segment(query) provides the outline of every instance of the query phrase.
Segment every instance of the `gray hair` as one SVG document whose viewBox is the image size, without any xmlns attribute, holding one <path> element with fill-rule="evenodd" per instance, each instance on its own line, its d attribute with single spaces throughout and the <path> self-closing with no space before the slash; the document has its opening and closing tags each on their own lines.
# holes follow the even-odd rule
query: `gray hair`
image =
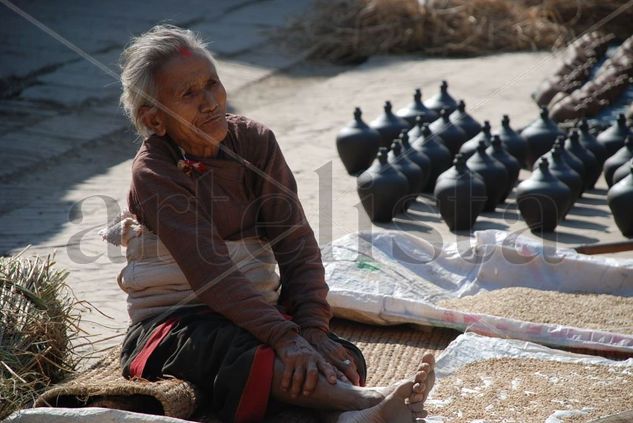
<svg viewBox="0 0 633 423">
<path fill-rule="evenodd" d="M 156 106 L 155 97 L 157 93 L 153 75 L 162 65 L 185 49 L 206 54 L 214 65 L 216 64 L 207 48 L 207 43 L 197 34 L 189 30 L 166 24 L 155 26 L 148 31 L 132 39 L 130 43 L 122 53 L 120 58 L 122 91 L 120 102 L 127 116 L 133 124 L 141 137 L 148 137 L 152 133 L 150 129 L 146 127 L 140 119 L 139 112 L 142 106 Z"/>
</svg>

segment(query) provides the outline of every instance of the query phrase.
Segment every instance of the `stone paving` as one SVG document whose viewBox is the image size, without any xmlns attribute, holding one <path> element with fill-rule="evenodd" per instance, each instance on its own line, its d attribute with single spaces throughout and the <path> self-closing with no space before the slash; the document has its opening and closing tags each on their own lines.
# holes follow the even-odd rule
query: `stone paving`
<svg viewBox="0 0 633 423">
<path fill-rule="evenodd" d="M 467 101 L 468 111 L 480 120 L 489 119 L 496 129 L 504 113 L 510 114 L 515 129 L 536 118 L 538 110 L 528 97 L 533 89 L 550 71 L 557 58 L 549 53 L 502 54 L 470 59 L 432 59 L 413 56 L 377 57 L 355 68 L 305 63 L 301 54 L 284 52 L 266 33 L 282 24 L 288 16 L 301 14 L 310 1 L 284 0 L 214 1 L 159 2 L 160 8 L 125 2 L 63 2 L 24 1 L 13 3 L 116 72 L 115 60 L 130 36 L 164 19 L 203 32 L 217 57 L 220 75 L 228 89 L 231 109 L 267 124 L 274 130 L 298 182 L 300 195 L 309 219 L 322 245 L 347 233 L 372 227 L 358 203 L 354 178 L 347 175 L 336 153 L 334 141 L 337 131 L 351 119 L 354 106 L 362 106 L 367 122 L 377 116 L 387 98 L 398 108 L 409 103 L 414 88 L 422 86 L 425 99 L 435 93 L 441 79 L 448 79 L 452 94 Z M 12 254 L 31 244 L 27 254 L 47 254 L 55 250 L 58 263 L 70 271 L 69 283 L 78 298 L 94 306 L 84 312 L 82 326 L 99 351 L 118 342 L 127 325 L 125 298 L 115 281 L 124 261 L 124 251 L 105 245 L 96 232 L 125 207 L 131 159 L 137 147 L 134 135 L 118 108 L 119 83 L 7 7 L 0 3 L 0 115 L 1 195 L 0 200 L 0 253 Z M 579 202 L 557 232 L 543 241 L 566 246 L 622 239 L 605 205 L 605 186 L 602 180 L 598 189 Z M 382 228 L 406 230 L 437 243 L 451 242 L 470 234 L 451 234 L 442 223 L 430 197 L 421 197 L 411 211 Z M 481 217 L 474 229 L 526 230 L 511 199 L 506 206 Z"/>
</svg>

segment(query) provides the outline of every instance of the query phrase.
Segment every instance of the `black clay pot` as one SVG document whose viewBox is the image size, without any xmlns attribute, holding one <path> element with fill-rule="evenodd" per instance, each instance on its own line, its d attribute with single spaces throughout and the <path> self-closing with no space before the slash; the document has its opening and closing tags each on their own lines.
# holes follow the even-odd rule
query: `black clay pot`
<svg viewBox="0 0 633 423">
<path fill-rule="evenodd" d="M 479 145 L 479 141 L 484 141 L 487 147 L 490 145 L 492 139 L 490 122 L 486 120 L 483 125 L 479 134 L 464 143 L 460 148 L 459 153 L 463 155 L 467 159 L 469 158 L 476 152 Z"/>
<path fill-rule="evenodd" d="M 625 114 L 619 114 L 618 119 L 608 128 L 600 133 L 597 137 L 597 141 L 604 146 L 607 153 L 607 158 L 613 155 L 624 146 L 624 141 L 628 135 L 633 135 L 627 125 Z"/>
<path fill-rule="evenodd" d="M 407 200 L 403 203 L 403 211 L 413 202 L 414 202 L 418 194 L 422 192 L 424 177 L 423 173 L 419 166 L 409 159 L 404 153 L 400 139 L 396 139 L 392 144 L 392 148 L 388 155 L 388 163 L 400 172 L 406 176 L 409 188 Z"/>
<path fill-rule="evenodd" d="M 411 125 L 415 125 L 417 116 L 421 119 L 422 123 L 431 123 L 439 117 L 438 113 L 426 107 L 421 100 L 422 96 L 421 90 L 418 87 L 415 91 L 412 102 L 407 107 L 397 110 L 396 115 L 406 120 Z"/>
<path fill-rule="evenodd" d="M 367 169 L 371 164 L 376 156 L 381 143 L 381 137 L 379 133 L 367 125 L 361 118 L 362 113 L 360 108 L 356 108 L 354 112 L 354 120 L 339 132 L 336 139 L 336 144 L 339 155 L 347 171 L 351 175 L 355 175 Z"/>
<path fill-rule="evenodd" d="M 602 144 L 598 142 L 596 138 L 590 131 L 589 126 L 586 119 L 582 119 L 578 124 L 579 134 L 579 139 L 581 144 L 586 148 L 592 152 L 600 165 L 601 168 L 608 157 L 606 149 Z"/>
<path fill-rule="evenodd" d="M 485 205 L 487 199 L 485 183 L 479 175 L 469 170 L 462 155 L 457 153 L 454 162 L 454 166 L 444 172 L 438 177 L 434 192 L 438 208 L 443 219 L 451 231 L 458 230 L 467 230 L 471 229 Z"/>
<path fill-rule="evenodd" d="M 528 145 L 521 135 L 514 131 L 510 125 L 510 119 L 508 115 L 503 115 L 501 123 L 501 127 L 499 134 L 501 140 L 509 154 L 515 157 L 518 161 L 521 167 L 526 167 L 526 161 L 528 153 Z"/>
<path fill-rule="evenodd" d="M 399 212 L 402 208 L 402 203 L 410 190 L 406 176 L 398 171 L 388 163 L 388 154 L 386 148 L 381 147 L 378 154 L 377 160 L 364 172 L 357 179 L 357 190 L 363 206 L 370 218 L 372 222 L 390 222 L 395 214 Z"/>
<path fill-rule="evenodd" d="M 451 123 L 449 119 L 449 114 L 445 108 L 440 111 L 440 118 L 429 125 L 429 127 L 433 133 L 439 136 L 444 144 L 449 150 L 453 156 L 458 152 L 460 147 L 466 140 L 466 135 L 463 130 Z"/>
<path fill-rule="evenodd" d="M 507 186 L 506 191 L 503 196 L 504 201 L 511 192 L 518 178 L 521 167 L 519 163 L 514 156 L 510 155 L 505 148 L 499 136 L 498 135 L 494 135 L 491 142 L 491 146 L 488 147 L 486 151 L 488 155 L 500 162 L 505 166 L 508 176 Z"/>
<path fill-rule="evenodd" d="M 478 174 L 483 179 L 486 186 L 487 200 L 483 211 L 495 211 L 497 204 L 502 203 L 505 199 L 504 195 L 506 194 L 508 181 L 508 175 L 505 166 L 495 159 L 489 156 L 486 152 L 486 148 L 485 142 L 481 141 L 475 154 L 468 159 L 466 163 L 470 170 Z"/>
<path fill-rule="evenodd" d="M 422 173 L 421 182 L 421 193 L 428 183 L 430 175 L 431 168 L 430 159 L 423 153 L 413 148 L 409 141 L 409 138 L 406 131 L 403 131 L 400 135 L 400 139 L 402 146 L 402 151 L 405 156 L 419 167 Z"/>
<path fill-rule="evenodd" d="M 586 172 L 585 168 L 582 162 L 574 155 L 564 148 L 565 140 L 565 136 L 560 136 L 555 142 L 554 146 L 558 145 L 561 147 L 560 154 L 564 161 L 581 177 L 582 183 L 582 188 L 581 193 L 585 191 Z M 552 160 L 551 155 L 551 149 L 548 153 L 543 156 L 547 158 L 550 162 Z M 533 170 L 535 170 L 539 167 L 538 163 L 534 165 Z"/>
<path fill-rule="evenodd" d="M 633 237 L 633 219 L 630 217 L 633 216 L 633 165 L 629 169 L 629 175 L 611 187 L 608 192 L 607 201 L 613 215 L 616 224 L 623 235 L 629 238 Z"/>
<path fill-rule="evenodd" d="M 427 184 L 423 189 L 423 192 L 433 192 L 438 176 L 443 172 L 450 168 L 452 161 L 450 152 L 438 136 L 433 134 L 429 128 L 428 124 L 424 124 L 422 130 L 422 136 L 417 139 L 411 144 L 413 148 L 421 152 L 429 158 L 431 167 Z"/>
<path fill-rule="evenodd" d="M 565 143 L 565 149 L 581 161 L 584 166 L 586 173 L 584 181 L 583 180 L 585 189 L 593 189 L 602 171 L 602 167 L 592 152 L 585 148 L 579 141 L 579 134 L 576 129 L 572 129 Z"/>
<path fill-rule="evenodd" d="M 632 158 L 633 158 L 633 136 L 629 136 L 625 139 L 623 147 L 605 161 L 604 168 L 604 176 L 607 183 L 610 188 L 613 184 L 613 176 L 616 170 Z"/>
<path fill-rule="evenodd" d="M 519 184 L 516 189 L 517 197 L 517 204 L 520 212 L 523 218 L 532 232 L 550 232 L 554 230 L 568 209 L 568 205 L 571 200 L 571 192 L 568 186 L 551 174 L 548 168 L 548 159 L 544 157 L 539 160 L 537 169 L 532 173 L 531 177 Z"/>
<path fill-rule="evenodd" d="M 410 127 L 409 123 L 405 120 L 395 115 L 392 111 L 392 106 L 390 101 L 386 101 L 384 107 L 384 113 L 369 124 L 371 128 L 372 128 L 379 132 L 381 136 L 381 146 L 383 147 L 390 148 L 392 142 L 399 136 L 400 132 L 404 129 L 408 130 Z"/>
<path fill-rule="evenodd" d="M 526 142 L 528 146 L 527 164 L 529 168 L 533 167 L 538 158 L 550 150 L 554 143 L 557 137 L 564 134 L 556 124 L 549 117 L 549 113 L 547 107 L 541 107 L 540 117 L 521 131 L 521 135 Z"/>
<path fill-rule="evenodd" d="M 628 161 L 619 167 L 614 173 L 612 178 L 613 182 L 613 186 L 614 185 L 629 175 L 629 171 L 630 167 L 633 163 L 633 159 Z"/>
<path fill-rule="evenodd" d="M 466 135 L 467 140 L 472 138 L 480 132 L 482 128 L 481 124 L 478 122 L 469 114 L 465 110 L 466 106 L 464 101 L 460 99 L 456 110 L 450 114 L 449 119 L 452 123 L 462 129 Z"/>
<path fill-rule="evenodd" d="M 421 117 L 417 117 L 415 123 L 415 124 L 407 133 L 409 137 L 409 139 L 411 143 L 415 142 L 418 138 L 422 136 L 422 130 L 423 126 L 425 123 Z"/>
<path fill-rule="evenodd" d="M 561 153 L 562 148 L 560 144 L 555 144 L 548 156 L 550 160 L 549 163 L 549 169 L 551 174 L 567 185 L 571 192 L 570 200 L 566 209 L 564 210 L 563 217 L 567 215 L 574 203 L 580 196 L 582 192 L 583 182 L 579 174 L 572 168 L 568 165 L 566 161 L 562 158 Z"/>
<path fill-rule="evenodd" d="M 436 112 L 436 113 L 440 113 L 441 109 L 446 109 L 449 115 L 457 108 L 457 103 L 455 99 L 448 93 L 448 85 L 447 81 L 442 81 L 440 88 L 440 92 L 436 95 L 428 99 L 424 103 L 426 107 Z"/>
</svg>

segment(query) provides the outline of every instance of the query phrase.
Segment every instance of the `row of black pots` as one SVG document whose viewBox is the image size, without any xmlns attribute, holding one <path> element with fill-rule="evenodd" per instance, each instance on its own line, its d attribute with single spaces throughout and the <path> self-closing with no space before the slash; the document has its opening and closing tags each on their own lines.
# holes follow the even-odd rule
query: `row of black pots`
<svg viewBox="0 0 633 423">
<path fill-rule="evenodd" d="M 480 125 L 469 115 L 465 111 L 465 105 L 463 101 L 457 102 L 448 92 L 448 85 L 446 81 L 442 81 L 439 93 L 425 102 L 422 102 L 422 94 L 420 88 L 416 89 L 411 104 L 393 113 L 391 101 L 385 101 L 383 114 L 370 122 L 369 126 L 381 136 L 381 146 L 389 149 L 393 139 L 399 136 L 401 130 L 410 130 L 417 124 L 429 123 L 433 132 L 440 134 L 439 128 L 445 126 L 451 126 L 451 132 L 448 138 L 457 133 L 459 137 L 468 137 L 467 133 L 473 135 L 479 132 Z M 341 138 L 339 133 L 337 140 L 337 145 Z M 447 140 L 442 136 L 443 141 Z"/>
<path fill-rule="evenodd" d="M 564 148 L 558 140 L 547 157 L 541 157 L 531 176 L 516 187 L 516 203 L 524 220 L 533 232 L 552 232 L 569 211 L 581 192 L 582 186 L 581 178 L 567 163 L 563 157 Z M 426 176 L 406 160 L 401 143 L 396 141 L 390 153 L 382 147 L 377 162 L 358 178 L 358 192 L 364 207 L 373 222 L 390 222 L 394 215 L 403 211 L 415 200 L 421 182 Z M 457 154 L 454 160 L 454 165 L 439 176 L 434 190 L 434 194 L 439 212 L 450 230 L 467 230 L 472 228 L 480 213 L 489 207 L 489 194 L 500 195 L 490 190 L 490 174 L 482 174 L 471 169 L 463 155 Z M 633 238 L 633 158 L 623 166 L 629 173 L 613 186 L 608 192 L 608 204 L 613 214 L 615 222 L 623 235 Z M 481 159 L 476 156 L 471 162 L 471 167 L 476 169 Z M 493 146 L 501 145 L 497 140 L 493 140 Z M 483 143 L 477 153 L 484 151 Z M 497 169 L 497 176 L 503 172 Z"/>
<path fill-rule="evenodd" d="M 361 118 L 362 114 L 360 108 L 354 110 L 354 121 L 340 131 L 337 137 L 337 150 L 349 174 L 357 175 L 369 167 L 376 155 L 380 146 L 389 148 L 394 138 L 398 137 L 401 131 L 407 130 L 413 144 L 422 134 L 424 125 L 428 123 L 430 131 L 437 136 L 436 140 L 446 146 L 452 158 L 458 151 L 468 157 L 475 152 L 480 140 L 484 140 L 488 146 L 492 137 L 490 122 L 486 121 L 482 125 L 465 111 L 465 105 L 463 101 L 456 103 L 456 108 L 451 114 L 449 106 L 455 101 L 445 92 L 446 88 L 445 82 L 438 97 L 446 97 L 451 100 L 444 99 L 445 108 L 440 108 L 439 113 L 421 103 L 421 91 L 417 89 L 412 104 L 394 114 L 390 101 L 385 102 L 384 113 L 368 125 Z M 547 108 L 542 107 L 539 118 L 518 133 L 511 128 L 509 117 L 504 115 L 498 134 L 508 152 L 518 160 L 522 167 L 529 169 L 535 167 L 536 160 L 551 149 L 557 137 L 566 134 L 549 117 Z M 590 131 L 586 120 L 581 120 L 578 125 L 578 142 L 593 154 L 600 166 L 610 157 L 623 147 L 625 138 L 633 133 L 627 126 L 625 117 L 621 114 L 613 124 L 595 137 Z M 589 182 L 589 189 L 595 184 L 595 180 Z M 434 105 L 439 108 L 437 100 Z M 596 172 L 590 172 L 593 177 Z M 606 180 L 611 185 L 611 179 Z"/>
<path fill-rule="evenodd" d="M 435 180 L 440 172 L 438 165 L 446 168 L 450 167 L 450 155 L 444 146 L 437 142 L 430 136 L 425 140 L 420 140 L 414 145 L 410 145 L 407 131 L 403 130 L 398 138 L 394 140 L 389 151 L 386 147 L 380 147 L 376 161 L 366 170 L 360 174 L 357 180 L 357 189 L 363 205 L 371 220 L 375 222 L 389 222 L 396 214 L 406 210 L 409 205 L 426 189 L 429 184 L 435 185 Z"/>
<path fill-rule="evenodd" d="M 455 161 L 455 166 L 449 170 L 438 179 L 435 195 L 440 214 L 451 230 L 466 230 L 472 228 L 480 212 L 485 210 L 490 199 L 488 187 L 484 178 L 478 173 L 471 170 L 461 154 L 457 154 Z M 516 200 L 520 213 L 530 229 L 534 231 L 552 231 L 570 208 L 572 201 L 572 193 L 569 187 L 550 172 L 550 164 L 547 158 L 541 158 L 537 168 L 528 179 L 519 184 L 516 189 Z"/>
<path fill-rule="evenodd" d="M 455 154 L 462 151 L 469 158 L 475 151 L 479 141 L 483 139 L 488 147 L 492 138 L 490 123 L 486 121 L 483 126 L 478 123 L 464 111 L 464 104 L 461 100 L 457 110 L 448 117 L 443 108 L 440 112 L 440 118 L 430 124 L 417 116 L 415 125 L 410 129 L 403 124 L 397 125 L 392 125 L 387 132 L 386 127 L 374 127 L 363 122 L 361 108 L 356 108 L 354 112 L 354 121 L 340 131 L 337 137 L 337 148 L 340 156 L 347 170 L 350 175 L 358 175 L 370 166 L 380 146 L 389 149 L 392 141 L 403 131 L 407 131 L 411 144 L 425 144 L 431 135 L 435 143 L 443 146 L 450 157 L 441 161 L 444 165 L 435 176 L 448 168 Z M 527 146 L 518 133 L 511 128 L 509 116 L 504 115 L 498 134 L 506 150 L 522 164 L 527 154 Z M 465 131 L 451 121 L 456 116 L 455 121 L 459 120 L 466 129 L 470 124 L 471 132 L 476 134 L 465 144 L 466 138 Z M 388 101 L 385 107 L 385 113 L 381 119 L 384 124 L 389 119 L 393 120 L 398 118 L 390 111 L 391 106 Z M 391 137 L 388 145 L 384 144 L 387 134 L 396 136 Z M 432 192 L 433 184 L 424 192 Z M 433 148 L 438 149 L 434 144 Z"/>
<path fill-rule="evenodd" d="M 475 194 L 479 196 L 477 201 L 483 201 L 481 210 L 477 207 L 472 210 L 474 220 L 482 210 L 494 211 L 497 205 L 504 202 L 516 182 L 520 169 L 518 161 L 506 151 L 498 135 L 494 136 L 490 147 L 481 141 L 476 153 L 467 160 L 460 154 L 456 155 L 455 168 L 451 168 L 451 157 L 445 146 L 435 141 L 429 130 L 425 125 L 423 135 L 413 145 L 408 143 L 408 134 L 404 131 L 400 134 L 400 138 L 393 141 L 391 152 L 381 146 L 377 161 L 357 178 L 357 186 L 358 192 L 366 211 L 373 222 L 390 222 L 394 215 L 404 210 L 421 192 L 433 192 L 436 198 L 453 197 L 467 203 L 474 199 L 470 197 L 464 198 L 447 182 L 452 176 L 453 182 L 463 184 L 463 177 L 458 177 L 459 169 L 467 165 L 470 171 L 478 175 L 476 178 L 484 185 L 483 194 L 479 188 Z M 450 229 L 465 229 L 463 223 L 455 223 L 450 217 L 444 217 Z M 447 215 L 452 214 L 458 222 L 473 220 L 470 217 L 465 219 L 458 215 L 461 211 L 453 212 L 446 211 Z M 438 200 L 439 211 L 450 209 L 448 202 L 445 206 Z M 454 189 L 450 195 L 444 196 L 444 189 Z M 442 178 L 446 179 L 440 184 Z"/>
<path fill-rule="evenodd" d="M 437 140 L 444 144 L 449 150 L 450 154 L 454 156 L 462 143 L 479 133 L 482 126 L 466 112 L 463 100 L 458 102 L 450 96 L 447 90 L 448 84 L 443 81 L 438 94 L 423 103 L 420 89 L 415 90 L 412 103 L 394 113 L 390 101 L 385 102 L 383 113 L 368 124 L 363 121 L 360 108 L 356 108 L 354 112 L 354 120 L 340 131 L 336 141 L 338 152 L 347 170 L 350 175 L 357 175 L 368 168 L 371 164 L 381 146 L 389 149 L 393 140 L 398 137 L 402 130 L 408 130 L 412 141 L 422 136 L 422 126 L 429 123 L 431 131 L 442 138 Z"/>
<path fill-rule="evenodd" d="M 497 205 L 503 203 L 516 182 L 520 168 L 518 161 L 506 151 L 496 134 L 488 148 L 482 139 L 475 154 L 468 159 L 460 153 L 456 156 L 453 166 L 439 175 L 433 191 L 440 214 L 451 231 L 471 229 L 481 211 L 494 211 Z M 565 149 L 565 137 L 559 137 L 549 153 L 540 158 L 530 178 L 522 182 L 516 189 L 516 201 L 521 214 L 531 230 L 543 232 L 553 231 L 583 192 L 585 184 L 581 175 L 587 175 L 583 163 L 570 151 L 577 142 L 576 135 L 572 130 Z M 375 164 L 358 178 L 358 192 L 366 211 L 374 222 L 388 222 L 398 213 L 405 211 L 409 204 L 415 199 L 430 176 L 431 160 L 409 144 L 407 134 L 403 131 L 400 139 L 393 141 L 391 152 L 382 147 Z M 619 228 L 626 236 L 632 230 L 630 222 L 630 211 L 623 206 L 623 200 L 618 199 L 611 208 Z M 629 180 L 631 160 L 621 166 L 628 172 L 623 179 Z M 621 183 L 615 193 L 624 190 Z"/>
<path fill-rule="evenodd" d="M 481 211 L 494 211 L 496 206 L 504 201 L 514 186 L 521 166 L 533 162 L 534 174 L 517 188 L 517 200 L 520 212 L 530 228 L 535 231 L 552 231 L 581 194 L 595 185 L 605 160 L 605 177 L 610 185 L 631 173 L 625 163 L 633 156 L 633 142 L 621 140 L 631 133 L 621 116 L 612 126 L 595 137 L 590 132 L 586 121 L 580 121 L 577 130 L 572 130 L 566 141 L 563 132 L 548 118 L 547 108 L 542 108 L 540 118 L 518 134 L 510 128 L 508 116 L 504 116 L 500 135 L 492 136 L 489 122 L 480 125 L 466 113 L 463 101 L 457 104 L 457 108 L 450 117 L 446 109 L 440 109 L 440 117 L 429 125 L 430 115 L 421 100 L 421 93 L 417 89 L 412 105 L 397 112 L 408 117 L 406 121 L 393 114 L 389 101 L 385 105 L 385 114 L 368 125 L 362 122 L 360 109 L 355 110 L 355 122 L 339 134 L 337 145 L 342 158 L 346 143 L 361 132 L 373 132 L 373 145 L 385 148 L 375 165 L 358 178 L 358 192 L 372 221 L 390 221 L 395 214 L 404 210 L 421 192 L 434 192 L 441 215 L 451 230 L 471 228 Z M 464 191 L 468 194 L 458 200 L 459 188 L 442 183 L 439 190 L 434 184 L 440 175 L 452 181 L 453 185 L 468 179 L 470 186 Z M 389 128 L 391 135 L 399 128 L 401 141 L 393 142 L 390 154 L 384 140 L 385 123 L 399 121 L 400 123 Z M 475 137 L 464 143 L 464 137 L 450 136 L 465 132 L 452 119 L 470 124 Z M 449 170 L 452 158 L 458 151 L 462 154 Z M 621 144 L 621 148 L 609 159 L 611 148 Z M 373 149 L 365 149 L 365 161 L 370 163 L 369 153 Z M 379 180 L 382 176 L 391 176 L 391 183 Z M 414 116 L 417 124 L 409 129 L 409 124 Z M 344 131 L 353 127 L 357 130 L 353 135 Z M 545 132 L 549 138 L 554 134 L 554 141 L 544 140 Z M 476 182 L 482 182 L 485 190 L 485 200 L 480 185 Z M 553 146 L 549 150 L 541 151 L 547 144 Z M 367 144 L 367 137 L 356 145 Z M 445 195 L 444 188 L 451 190 L 451 195 Z M 442 85 L 442 93 L 446 93 L 446 84 Z M 542 154 L 544 160 L 534 163 Z M 394 183 L 401 183 L 401 187 L 396 189 Z M 442 135 L 435 136 L 433 128 Z M 450 205 L 448 197 L 455 199 Z M 422 114 L 415 115 L 414 110 Z"/>
<path fill-rule="evenodd" d="M 595 137 L 591 132 L 586 120 L 582 120 L 577 124 L 578 132 L 578 138 L 581 144 L 591 151 L 600 164 L 604 163 L 608 158 L 612 156 L 620 149 L 624 146 L 624 140 L 633 133 L 627 124 L 624 114 L 620 114 L 615 122 L 609 127 L 600 133 Z M 563 130 L 557 126 L 555 122 L 549 118 L 549 114 L 546 107 L 542 107 L 539 118 L 523 129 L 520 134 L 527 143 L 528 147 L 528 154 L 526 164 L 531 169 L 535 164 L 539 157 L 549 151 L 558 137 L 565 134 Z"/>
<path fill-rule="evenodd" d="M 592 188 L 599 177 L 603 165 L 598 158 L 592 151 L 580 142 L 578 130 L 571 130 L 566 140 L 565 136 L 558 136 L 549 152 L 539 158 L 530 177 L 516 187 L 516 200 L 520 213 L 532 231 L 546 232 L 553 231 L 586 189 Z M 628 181 L 619 186 L 611 196 L 618 200 L 608 201 L 617 226 L 625 236 L 633 236 L 633 221 L 630 217 L 633 210 L 633 180 L 629 180 L 631 161 L 633 157 L 633 137 L 627 136 L 624 146 L 605 163 L 605 176 L 615 168 L 622 174 L 621 179 Z"/>
</svg>

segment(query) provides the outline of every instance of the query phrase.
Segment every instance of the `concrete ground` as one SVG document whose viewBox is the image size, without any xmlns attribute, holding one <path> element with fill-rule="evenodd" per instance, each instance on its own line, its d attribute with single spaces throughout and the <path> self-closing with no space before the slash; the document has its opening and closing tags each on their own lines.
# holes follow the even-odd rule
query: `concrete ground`
<svg viewBox="0 0 633 423">
<path fill-rule="evenodd" d="M 469 235 L 449 233 L 429 197 L 420 197 L 412 209 L 388 225 L 373 228 L 359 204 L 354 178 L 347 175 L 337 155 L 335 145 L 336 132 L 351 120 L 354 106 L 361 106 L 367 122 L 380 114 L 384 100 L 391 100 L 396 109 L 408 103 L 415 88 L 422 87 L 425 99 L 436 92 L 441 80 L 448 79 L 453 96 L 465 99 L 469 113 L 481 121 L 488 119 L 496 130 L 503 114 L 509 114 L 516 129 L 537 118 L 538 110 L 528 97 L 537 84 L 551 72 L 558 59 L 550 53 L 515 53 L 465 59 L 437 59 L 418 56 L 377 57 L 359 66 L 348 67 L 306 62 L 301 53 L 285 51 L 267 35 L 290 17 L 305 13 L 310 4 L 308 0 L 270 0 L 158 2 L 154 8 L 131 2 L 65 2 L 23 1 L 12 3 L 3 0 L 0 6 L 0 114 L 0 155 L 3 164 L 0 168 L 0 253 L 13 254 L 31 245 L 26 254 L 56 254 L 57 263 L 70 271 L 69 283 L 78 298 L 93 305 L 82 313 L 82 327 L 98 352 L 119 342 L 127 324 L 125 298 L 115 280 L 125 260 L 123 251 L 103 243 L 96 232 L 125 207 L 131 158 L 139 144 L 118 107 L 117 57 L 130 37 L 165 19 L 201 32 L 209 40 L 218 60 L 220 76 L 227 87 L 232 110 L 265 123 L 274 130 L 298 182 L 301 200 L 321 245 L 355 230 L 387 228 L 405 230 L 436 243 L 448 243 Z M 565 247 L 623 239 L 614 224 L 605 202 L 606 186 L 602 179 L 597 188 L 580 200 L 554 234 L 547 236 L 544 242 Z M 482 215 L 473 230 L 496 229 L 528 233 L 512 198 L 496 212 Z M 632 257 L 629 252 L 615 257 Z"/>
</svg>

